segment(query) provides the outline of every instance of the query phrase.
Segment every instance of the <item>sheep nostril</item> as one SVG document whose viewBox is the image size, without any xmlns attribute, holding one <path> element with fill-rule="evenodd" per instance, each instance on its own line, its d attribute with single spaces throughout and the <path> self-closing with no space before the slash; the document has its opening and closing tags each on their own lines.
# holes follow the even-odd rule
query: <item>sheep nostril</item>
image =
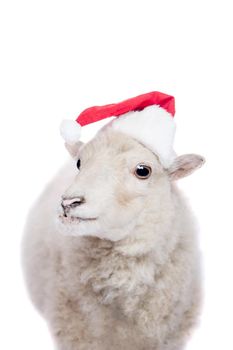
<svg viewBox="0 0 233 350">
<path fill-rule="evenodd" d="M 73 203 L 69 205 L 69 207 L 74 208 L 82 204 L 82 201 L 77 201 L 73 202 Z"/>
<path fill-rule="evenodd" d="M 85 203 L 85 198 L 80 196 L 72 199 L 67 198 L 63 199 L 61 205 L 63 209 L 64 214 L 66 217 L 66 214 L 71 210 L 69 209 L 73 209 L 82 204 Z"/>
</svg>

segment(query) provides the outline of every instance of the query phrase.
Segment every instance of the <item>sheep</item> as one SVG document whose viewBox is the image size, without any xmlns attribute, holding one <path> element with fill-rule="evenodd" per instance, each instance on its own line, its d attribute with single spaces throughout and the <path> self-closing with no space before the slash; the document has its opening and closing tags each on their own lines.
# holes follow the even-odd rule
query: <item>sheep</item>
<svg viewBox="0 0 233 350">
<path fill-rule="evenodd" d="M 194 217 L 185 199 L 176 185 L 176 180 L 188 175 L 203 165 L 204 161 L 202 156 L 191 154 L 176 157 L 169 169 L 163 167 L 156 154 L 135 139 L 119 131 L 104 127 L 92 140 L 85 144 L 79 142 L 72 146 L 66 146 L 73 157 L 47 186 L 45 190 L 30 211 L 23 240 L 22 257 L 25 279 L 32 301 L 37 309 L 47 321 L 56 349 L 64 350 L 182 350 L 199 318 L 202 297 L 201 286 L 201 267 L 196 224 Z"/>
</svg>

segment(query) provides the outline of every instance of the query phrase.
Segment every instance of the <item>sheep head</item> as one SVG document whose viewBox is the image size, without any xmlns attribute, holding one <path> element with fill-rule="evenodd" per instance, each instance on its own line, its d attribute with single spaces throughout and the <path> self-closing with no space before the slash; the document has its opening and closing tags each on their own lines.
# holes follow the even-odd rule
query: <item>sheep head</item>
<svg viewBox="0 0 233 350">
<path fill-rule="evenodd" d="M 121 132 L 110 130 L 104 130 L 87 144 L 78 143 L 72 147 L 68 146 L 68 150 L 76 160 L 77 174 L 73 182 L 67 189 L 62 197 L 60 216 L 60 222 L 63 233 L 75 236 L 93 236 L 114 241 L 119 241 L 131 233 L 148 210 L 159 212 L 163 202 L 171 200 L 171 182 L 190 174 L 204 163 L 203 157 L 194 154 L 177 157 L 169 169 L 164 169 L 156 155 L 142 144 Z"/>
</svg>

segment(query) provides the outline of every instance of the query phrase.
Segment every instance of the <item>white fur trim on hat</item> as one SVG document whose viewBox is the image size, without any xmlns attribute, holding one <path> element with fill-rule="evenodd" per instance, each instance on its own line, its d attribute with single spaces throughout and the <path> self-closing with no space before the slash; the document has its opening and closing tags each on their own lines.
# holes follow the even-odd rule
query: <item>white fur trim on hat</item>
<svg viewBox="0 0 233 350">
<path fill-rule="evenodd" d="M 175 157 L 175 153 L 173 149 L 173 144 L 176 126 L 175 125 L 174 119 L 171 114 L 164 109 L 156 105 L 145 107 L 142 111 L 129 112 L 115 119 L 109 124 L 114 130 L 122 132 L 136 139 L 154 152 L 159 158 L 163 166 L 167 168 L 171 165 Z"/>
<path fill-rule="evenodd" d="M 77 121 L 71 120 L 63 120 L 60 126 L 60 133 L 63 138 L 67 144 L 74 144 L 78 141 L 79 141 L 81 134 L 81 126 Z"/>
</svg>

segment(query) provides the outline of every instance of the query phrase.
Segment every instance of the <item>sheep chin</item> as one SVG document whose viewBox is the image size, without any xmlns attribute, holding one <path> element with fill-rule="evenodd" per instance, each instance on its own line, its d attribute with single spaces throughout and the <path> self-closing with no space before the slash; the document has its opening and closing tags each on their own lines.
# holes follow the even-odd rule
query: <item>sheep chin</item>
<svg viewBox="0 0 233 350">
<path fill-rule="evenodd" d="M 82 220 L 82 218 L 77 218 L 73 219 L 70 217 L 63 217 L 65 216 L 61 214 L 56 216 L 54 223 L 57 231 L 59 233 L 63 236 L 71 236 L 75 237 L 88 236 L 97 236 L 99 235 L 97 234 L 102 232 L 98 218 L 94 219 L 93 219 Z"/>
</svg>

